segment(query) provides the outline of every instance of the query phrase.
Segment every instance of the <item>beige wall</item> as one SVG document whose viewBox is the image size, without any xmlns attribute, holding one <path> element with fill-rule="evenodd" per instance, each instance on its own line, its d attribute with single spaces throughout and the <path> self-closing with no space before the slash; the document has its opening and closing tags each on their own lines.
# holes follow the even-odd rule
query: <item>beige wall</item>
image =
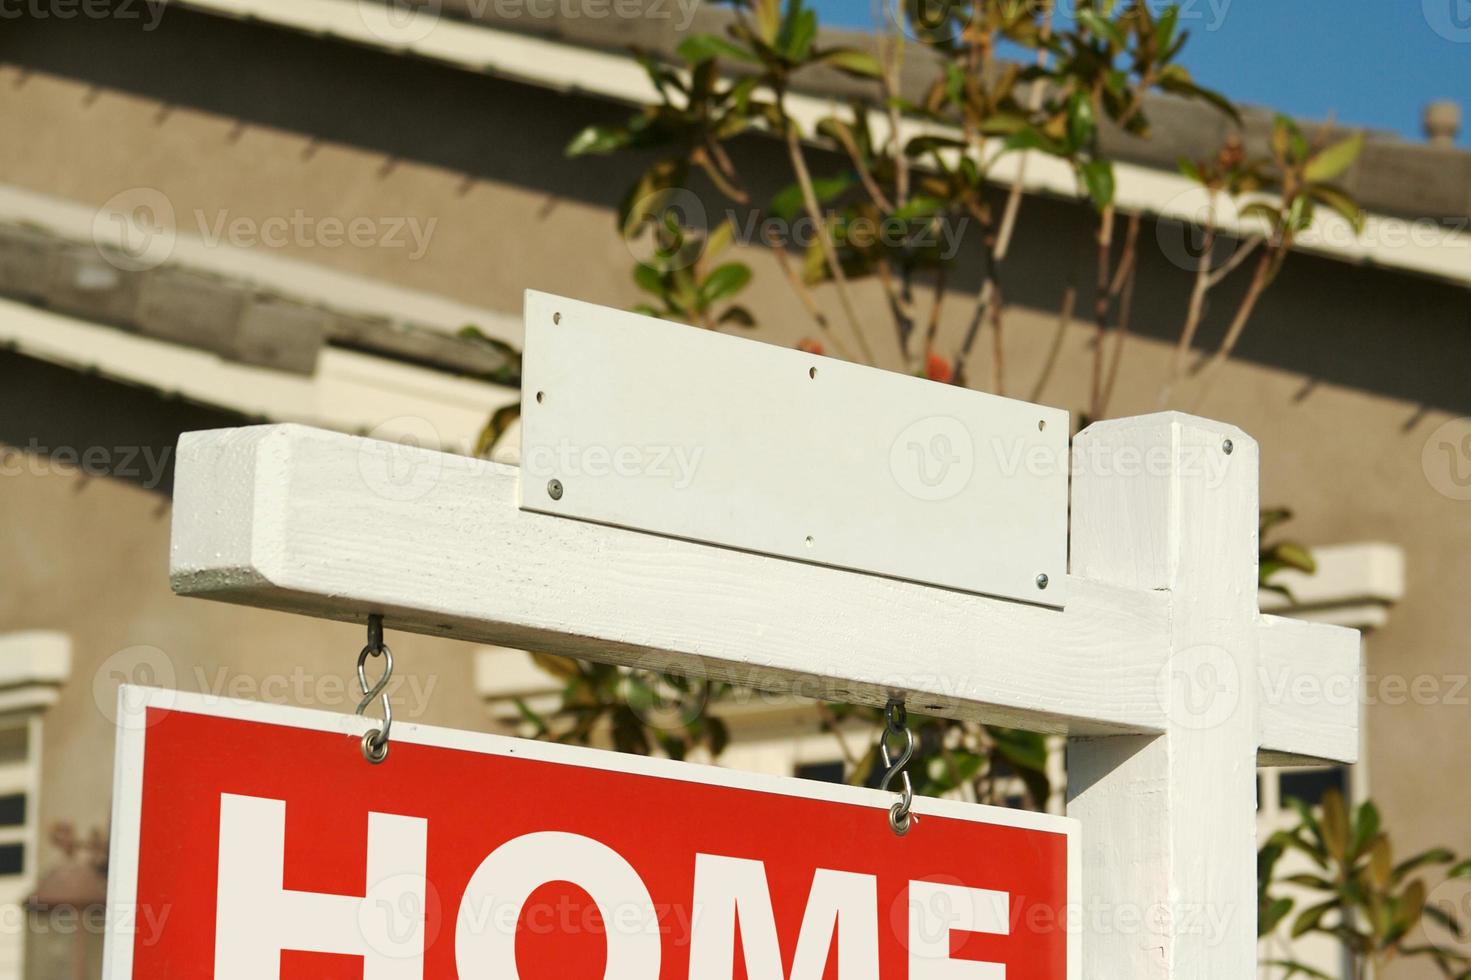
<svg viewBox="0 0 1471 980">
<path fill-rule="evenodd" d="M 196 210 L 260 219 L 301 209 L 313 216 L 417 216 L 438 221 L 428 253 L 414 262 L 397 250 L 284 248 L 286 255 L 513 312 L 528 286 L 622 307 L 637 301 L 627 276 L 631 255 L 613 233 L 610 209 L 630 174 L 627 164 L 564 163 L 559 147 L 582 123 L 609 110 L 480 78 L 470 85 L 437 68 L 449 92 L 417 87 L 410 94 L 428 121 L 405 134 L 391 104 L 384 110 L 384 150 L 368 119 L 332 138 L 260 123 L 263 116 L 304 126 L 310 112 L 246 103 L 243 96 L 199 95 L 207 109 L 167 105 L 147 94 L 164 83 L 95 88 L 84 79 L 8 65 L 0 77 L 0 180 L 96 206 L 132 186 L 158 187 L 188 221 Z M 1438 494 L 1421 468 L 1421 448 L 1441 421 L 1471 412 L 1465 365 L 1471 361 L 1471 295 L 1451 287 L 1299 256 L 1249 329 L 1243 353 L 1198 412 L 1243 426 L 1262 443 L 1263 503 L 1289 505 L 1299 512 L 1290 532 L 1311 544 L 1383 539 L 1406 549 L 1409 595 L 1373 642 L 1371 673 L 1445 678 L 1443 692 L 1471 698 L 1455 681 L 1471 671 L 1471 505 Z M 177 662 L 179 686 L 194 689 L 196 664 L 257 678 L 295 666 L 346 677 L 362 636 L 353 628 L 175 598 L 166 590 L 167 502 L 131 486 L 65 477 L 24 477 L 0 483 L 1 628 L 50 627 L 72 632 L 78 649 L 73 682 L 52 714 L 48 733 L 46 820 L 105 821 L 111 732 L 91 693 L 92 675 L 115 651 L 138 643 L 159 647 Z M 1437 842 L 1471 853 L 1464 746 L 1471 743 L 1471 707 L 1443 703 L 1370 708 L 1372 790 L 1402 853 Z M 1055 330 L 1055 310 L 1064 278 L 1088 281 L 1080 211 L 1060 203 L 1028 202 L 1010 288 L 1024 306 L 1007 319 L 1008 394 L 1028 394 Z M 1161 256 L 1150 224 L 1144 235 L 1136 328 L 1111 413 L 1153 411 L 1189 282 Z M 445 725 L 481 724 L 464 646 L 405 636 L 396 640 L 401 671 L 439 681 L 424 718 Z M 763 250 L 747 249 L 758 276 L 747 300 L 763 325 L 760 337 L 784 344 L 816 334 Z M 1085 399 L 1091 331 L 1076 325 L 1066 335 L 1061 368 L 1039 399 L 1077 411 Z M 962 292 L 946 306 L 941 349 L 952 349 L 974 300 Z M 893 352 L 877 295 L 860 296 L 876 348 Z M 771 167 L 770 151 L 758 146 L 744 150 L 743 165 Z M 1226 304 L 1223 299 L 1205 333 L 1217 338 Z M 364 72 L 381 68 L 380 55 L 360 54 Z M 989 377 L 989 361 L 976 360 L 977 383 Z M 1194 406 L 1187 388 L 1173 407 Z"/>
<path fill-rule="evenodd" d="M 45 718 L 41 826 L 69 820 L 83 830 L 107 827 L 111 797 L 116 687 L 120 679 L 207 693 L 265 699 L 340 712 L 352 712 L 358 703 L 354 664 L 365 637 L 361 627 L 176 597 L 168 587 L 169 503 L 157 494 L 114 480 L 89 478 L 60 470 L 44 473 L 44 462 L 10 460 L 0 482 L 4 516 L 0 518 L 0 632 L 40 627 L 64 630 L 73 640 L 72 676 Z M 472 729 L 489 727 L 489 718 L 473 686 L 471 646 L 456 641 L 390 632 L 386 637 L 395 654 L 395 675 L 403 679 L 394 699 L 398 719 Z M 55 855 L 43 847 L 42 873 Z"/>
</svg>

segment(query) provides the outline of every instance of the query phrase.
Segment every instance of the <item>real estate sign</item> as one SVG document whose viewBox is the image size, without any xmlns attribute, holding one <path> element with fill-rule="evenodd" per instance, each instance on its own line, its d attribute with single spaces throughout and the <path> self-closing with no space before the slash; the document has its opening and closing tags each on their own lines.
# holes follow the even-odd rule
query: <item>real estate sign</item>
<svg viewBox="0 0 1471 980">
<path fill-rule="evenodd" d="M 1067 912 L 1077 893 L 1078 825 L 1064 818 L 948 801 L 916 799 L 917 822 L 907 836 L 895 836 L 887 819 L 895 794 L 488 735 L 395 723 L 389 759 L 377 767 L 364 761 L 358 739 L 372 722 L 352 716 L 128 687 L 121 692 L 106 978 L 253 980 L 420 980 L 426 978 L 793 980 L 1077 980 L 1078 950 Z"/>
</svg>

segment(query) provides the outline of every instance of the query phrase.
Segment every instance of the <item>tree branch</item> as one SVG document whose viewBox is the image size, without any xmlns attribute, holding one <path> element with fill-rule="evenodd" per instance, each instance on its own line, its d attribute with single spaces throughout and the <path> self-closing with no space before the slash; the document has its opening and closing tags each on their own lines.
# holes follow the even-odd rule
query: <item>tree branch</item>
<svg viewBox="0 0 1471 980">
<path fill-rule="evenodd" d="M 840 303 L 866 363 L 873 364 L 875 359 L 861 328 L 860 321 L 851 299 L 848 281 L 842 268 L 831 232 L 821 213 L 820 207 L 800 144 L 796 125 L 788 118 L 786 125 L 786 147 L 804 202 L 804 208 L 810 220 L 814 222 L 829 272 L 833 279 Z"/>
</svg>

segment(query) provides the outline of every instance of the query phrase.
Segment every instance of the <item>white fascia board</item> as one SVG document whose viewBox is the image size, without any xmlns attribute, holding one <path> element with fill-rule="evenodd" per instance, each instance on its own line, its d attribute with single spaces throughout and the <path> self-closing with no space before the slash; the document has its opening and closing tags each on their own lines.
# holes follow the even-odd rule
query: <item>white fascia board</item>
<svg viewBox="0 0 1471 980">
<path fill-rule="evenodd" d="M 226 361 L 211 353 L 129 333 L 18 302 L 0 299 L 0 342 L 25 355 L 78 370 L 93 370 L 104 376 L 250 416 L 279 421 L 295 421 L 351 433 L 369 433 L 378 438 L 412 441 L 416 445 L 463 453 L 472 451 L 480 431 L 494 410 L 518 401 L 520 391 L 332 346 L 323 347 L 315 375 L 302 376 Z"/>
<path fill-rule="evenodd" d="M 0 634 L 0 690 L 56 688 L 65 683 L 71 673 L 71 641 L 67 634 L 55 631 L 35 630 Z"/>
<path fill-rule="evenodd" d="M 658 96 L 641 66 L 626 56 L 428 15 L 404 25 L 393 25 L 371 15 L 387 8 L 344 0 L 180 0 L 181 5 L 236 18 L 248 19 L 422 57 L 472 71 L 485 72 L 559 91 L 583 91 L 619 102 L 645 103 Z M 1312 227 L 1298 237 L 1296 248 L 1347 262 L 1369 264 L 1471 285 L 1471 234 L 1438 227 L 1430 230 L 1401 219 L 1369 214 L 1362 234 L 1355 236 L 1348 222 L 1320 207 Z M 1117 203 L 1120 208 L 1185 221 L 1200 220 L 1208 201 L 1206 192 L 1182 174 L 1126 163 L 1115 165 Z M 1020 181 L 1027 191 L 1071 198 L 1080 197 L 1076 178 L 1067 162 L 1037 153 L 1011 154 L 998 161 L 991 174 L 1002 185 Z M 846 110 L 842 100 L 792 94 L 786 100 L 791 115 L 808 131 L 822 118 Z M 1242 235 L 1256 234 L 1261 226 L 1226 213 L 1219 222 L 1224 231 Z M 912 122 L 902 127 L 904 139 L 942 128 Z M 869 122 L 881 132 L 888 123 L 876 112 Z"/>
</svg>

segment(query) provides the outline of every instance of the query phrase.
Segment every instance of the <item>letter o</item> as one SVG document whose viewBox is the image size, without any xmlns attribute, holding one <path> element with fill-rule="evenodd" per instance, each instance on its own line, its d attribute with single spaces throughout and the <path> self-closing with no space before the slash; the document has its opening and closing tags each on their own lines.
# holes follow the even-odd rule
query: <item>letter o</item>
<svg viewBox="0 0 1471 980">
<path fill-rule="evenodd" d="M 601 843 L 580 835 L 561 832 L 539 832 L 512 839 L 488 855 L 473 874 L 462 897 L 456 925 L 456 965 L 461 977 L 494 976 L 520 980 L 516 957 L 516 928 L 523 906 L 533 892 L 548 882 L 567 881 L 586 891 L 597 906 L 605 924 L 606 966 L 604 977 L 619 980 L 658 980 L 661 962 L 661 936 L 657 928 L 657 916 L 645 884 L 630 864 L 620 854 Z M 637 906 L 647 928 L 621 932 L 614 926 L 619 910 Z M 510 929 L 497 929 L 486 912 L 502 903 L 517 910 Z"/>
</svg>

